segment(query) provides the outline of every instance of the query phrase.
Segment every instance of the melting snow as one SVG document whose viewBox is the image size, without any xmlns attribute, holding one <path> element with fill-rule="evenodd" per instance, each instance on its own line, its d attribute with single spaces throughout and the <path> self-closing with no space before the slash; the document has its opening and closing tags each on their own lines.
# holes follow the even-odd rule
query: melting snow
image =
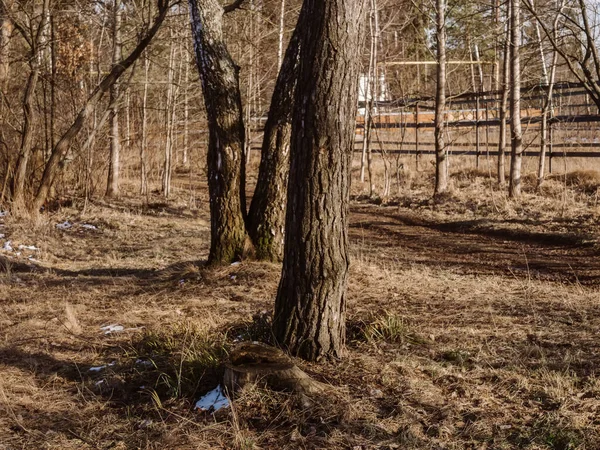
<svg viewBox="0 0 600 450">
<path fill-rule="evenodd" d="M 89 224 L 82 224 L 81 227 L 85 229 L 93 230 L 97 230 L 98 229 L 95 225 Z"/>
<path fill-rule="evenodd" d="M 197 401 L 195 407 L 200 410 L 205 411 L 215 412 L 223 408 L 229 407 L 229 399 L 225 395 L 222 390 L 221 384 L 209 392 Z"/>
<path fill-rule="evenodd" d="M 57 228 L 63 230 L 67 230 L 71 228 L 72 228 L 73 225 L 68 221 L 65 221 L 65 222 L 57 224 L 56 227 Z"/>
<path fill-rule="evenodd" d="M 236 261 L 236 262 L 231 263 L 231 266 L 237 266 L 241 264 L 241 263 L 240 261 Z"/>
<path fill-rule="evenodd" d="M 11 246 L 11 241 L 7 241 L 4 243 L 3 250 L 9 251 L 13 251 L 12 244 Z"/>
<path fill-rule="evenodd" d="M 106 365 L 98 366 L 91 367 L 89 370 L 91 372 L 99 372 L 104 369 L 108 367 L 113 366 L 117 363 L 114 362 L 112 362 Z"/>
<path fill-rule="evenodd" d="M 100 329 L 105 332 L 103 333 L 106 335 L 116 332 L 120 332 L 124 330 L 124 326 L 117 324 L 111 324 L 109 325 L 100 327 Z"/>
<path fill-rule="evenodd" d="M 4 217 L 8 215 L 8 212 L 6 211 L 0 211 L 0 217 Z"/>
<path fill-rule="evenodd" d="M 32 246 L 24 245 L 19 245 L 18 248 L 20 250 L 30 250 L 34 251 L 39 250 L 37 247 L 30 245 Z"/>
</svg>

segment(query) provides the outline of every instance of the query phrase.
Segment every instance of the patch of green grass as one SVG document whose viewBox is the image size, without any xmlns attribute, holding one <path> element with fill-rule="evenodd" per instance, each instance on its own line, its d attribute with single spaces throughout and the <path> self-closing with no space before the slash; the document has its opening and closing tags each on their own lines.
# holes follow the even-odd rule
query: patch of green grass
<svg viewBox="0 0 600 450">
<path fill-rule="evenodd" d="M 391 313 L 387 313 L 376 318 L 365 326 L 364 331 L 364 336 L 367 342 L 381 342 L 396 343 L 425 344 L 426 340 L 413 331 L 403 316 Z"/>
<path fill-rule="evenodd" d="M 158 330 L 147 331 L 140 341 L 134 344 L 130 352 L 129 356 L 151 362 L 147 368 L 156 374 L 153 389 L 161 394 L 171 398 L 175 398 L 195 396 L 200 391 L 208 386 L 216 383 L 215 379 L 219 377 L 221 364 L 228 354 L 226 334 L 199 327 L 190 322 L 183 322 Z"/>
</svg>

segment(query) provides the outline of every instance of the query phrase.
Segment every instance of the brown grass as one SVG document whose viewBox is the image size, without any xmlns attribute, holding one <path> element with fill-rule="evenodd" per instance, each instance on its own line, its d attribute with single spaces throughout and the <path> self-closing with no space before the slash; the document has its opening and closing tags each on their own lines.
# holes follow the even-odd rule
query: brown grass
<svg viewBox="0 0 600 450">
<path fill-rule="evenodd" d="M 147 205 L 131 196 L 114 203 L 94 203 L 82 218 L 74 206 L 43 217 L 32 227 L 24 219 L 6 218 L 6 234 L 14 243 L 39 247 L 34 264 L 26 261 L 28 254 L 4 253 L 14 269 L 0 273 L 0 447 L 64 449 L 122 448 L 167 449 L 257 448 L 554 449 L 597 449 L 600 441 L 599 309 L 598 210 L 591 195 L 553 179 L 547 182 L 557 190 L 537 194 L 528 190 L 520 202 L 511 201 L 480 172 L 465 170 L 453 180 L 453 191 L 442 201 L 431 201 L 431 187 L 414 172 L 410 189 L 388 199 L 394 207 L 353 203 L 350 230 L 352 260 L 349 289 L 347 357 L 318 365 L 296 361 L 310 376 L 333 387 L 332 394 L 309 405 L 290 393 L 270 391 L 255 385 L 236 396 L 232 408 L 211 414 L 193 410 L 196 399 L 217 385 L 228 351 L 238 340 L 270 341 L 270 318 L 281 266 L 244 260 L 240 265 L 214 268 L 204 266 L 208 245 L 208 209 L 203 188 L 196 186 L 192 205 L 184 174 L 176 199 L 166 202 L 155 197 Z M 122 324 L 124 331 L 104 335 L 101 325 Z M 67 231 L 58 230 L 55 225 L 68 219 L 75 225 Z M 22 271 L 25 262 L 36 267 L 34 272 Z M 355 195 L 365 188 L 354 182 Z M 99 230 L 83 228 L 83 224 L 94 224 Z"/>
</svg>

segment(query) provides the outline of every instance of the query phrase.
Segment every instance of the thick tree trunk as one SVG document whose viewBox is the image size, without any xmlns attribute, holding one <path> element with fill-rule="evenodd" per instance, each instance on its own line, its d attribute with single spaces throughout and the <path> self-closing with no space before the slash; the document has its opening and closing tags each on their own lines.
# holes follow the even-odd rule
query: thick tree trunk
<svg viewBox="0 0 600 450">
<path fill-rule="evenodd" d="M 519 46 L 521 29 L 520 28 L 520 0 L 510 0 L 511 8 L 511 21 L 510 25 L 511 35 L 511 74 L 510 78 L 511 84 L 510 104 L 511 120 L 511 164 L 509 190 L 509 197 L 514 198 L 521 196 L 521 172 L 523 147 L 521 123 L 520 91 L 521 87 L 520 66 L 520 51 Z"/>
<path fill-rule="evenodd" d="M 273 95 L 265 128 L 261 152 L 261 159 L 257 184 L 252 200 L 249 213 L 249 233 L 254 245 L 257 258 L 274 261 L 281 261 L 283 256 L 285 217 L 288 183 L 290 152 L 290 140 L 292 124 L 292 115 L 299 63 L 299 34 L 297 28 L 288 46 L 278 77 Z"/>
<path fill-rule="evenodd" d="M 198 69 L 202 84 L 209 128 L 208 163 L 208 178 L 211 220 L 211 243 L 209 259 L 210 263 L 230 263 L 243 254 L 247 239 L 244 220 L 245 210 L 245 196 L 243 184 L 244 172 L 244 148 L 245 138 L 239 82 L 239 69 L 234 63 L 225 45 L 222 28 L 223 8 L 218 0 L 189 0 L 192 31 Z"/>
<path fill-rule="evenodd" d="M 434 132 L 435 136 L 436 166 L 436 177 L 434 194 L 440 194 L 447 191 L 448 187 L 448 157 L 444 137 L 444 133 L 446 102 L 446 35 L 445 18 L 446 4 L 445 0 L 436 0 L 437 19 L 436 28 L 437 50 L 437 80 L 436 93 L 435 126 Z"/>
<path fill-rule="evenodd" d="M 119 116 L 119 106 L 115 101 L 119 96 L 120 87 L 118 81 L 115 81 L 110 88 L 110 101 L 113 105 L 110 111 L 109 121 L 110 131 L 110 156 L 106 196 L 114 198 L 119 196 L 120 147 Z M 113 67 L 120 62 L 122 55 L 122 38 L 121 34 L 122 12 L 122 5 L 121 0 L 114 0 L 113 7 L 114 7 L 113 16 L 113 52 L 112 59 Z"/>
<path fill-rule="evenodd" d="M 348 247 L 348 210 L 350 179 L 350 165 L 353 147 L 357 94 L 358 54 L 356 49 L 361 48 L 360 33 L 363 22 L 364 0 L 305 0 L 298 25 L 300 32 L 300 67 L 293 114 L 291 148 L 291 160 L 283 269 L 275 305 L 273 329 L 276 340 L 293 354 L 309 360 L 342 356 L 345 342 L 345 319 L 347 278 L 349 262 Z"/>
<path fill-rule="evenodd" d="M 57 142 L 47 163 L 34 201 L 32 204 L 32 209 L 37 212 L 46 200 L 56 177 L 58 170 L 60 164 L 70 147 L 71 142 L 78 134 L 85 123 L 86 119 L 91 115 L 99 101 L 110 88 L 129 67 L 134 63 L 151 41 L 162 24 L 168 11 L 168 0 L 159 0 L 158 4 L 159 8 L 158 14 L 155 18 L 151 27 L 129 56 L 113 67 L 109 73 L 105 76 L 94 90 L 77 116 L 73 123 Z"/>
</svg>

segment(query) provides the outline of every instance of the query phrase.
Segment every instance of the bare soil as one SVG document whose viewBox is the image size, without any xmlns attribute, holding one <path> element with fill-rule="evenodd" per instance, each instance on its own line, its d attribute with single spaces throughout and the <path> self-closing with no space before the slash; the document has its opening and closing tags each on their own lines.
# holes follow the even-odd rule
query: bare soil
<svg viewBox="0 0 600 450">
<path fill-rule="evenodd" d="M 95 202 L 82 217 L 74 206 L 31 221 L 4 217 L 2 246 L 9 239 L 13 250 L 2 250 L 0 282 L 0 449 L 208 449 L 213 448 L 330 449 L 600 449 L 600 342 L 600 272 L 598 211 L 584 202 L 565 210 L 551 210 L 544 201 L 528 195 L 521 204 L 502 202 L 500 213 L 484 201 L 455 197 L 433 204 L 424 193 L 397 199 L 388 207 L 353 201 L 350 228 L 352 260 L 348 305 L 348 348 L 346 359 L 315 364 L 293 361 L 308 375 L 331 386 L 331 392 L 307 402 L 293 393 L 272 391 L 258 384 L 238 393 L 230 408 L 213 413 L 194 410 L 195 400 L 218 384 L 228 352 L 242 340 L 270 341 L 269 322 L 281 266 L 250 261 L 221 268 L 205 267 L 209 234 L 207 194 L 200 189 L 191 207 L 183 187 L 179 198 L 165 202 L 156 197 L 146 206 L 133 196 L 111 204 Z M 125 329 L 106 335 L 101 326 L 119 324 Z M 63 231 L 55 226 L 67 220 L 73 226 Z M 19 245 L 36 246 L 39 250 L 17 249 Z"/>
</svg>

